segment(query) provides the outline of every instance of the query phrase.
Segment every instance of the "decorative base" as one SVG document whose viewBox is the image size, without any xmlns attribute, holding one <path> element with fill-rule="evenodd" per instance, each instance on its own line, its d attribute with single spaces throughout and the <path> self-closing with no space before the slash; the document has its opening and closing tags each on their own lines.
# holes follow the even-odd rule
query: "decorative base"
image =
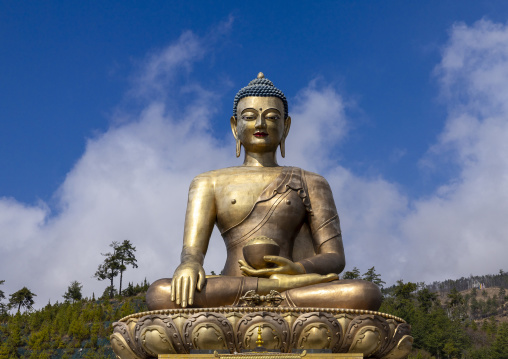
<svg viewBox="0 0 508 359">
<path fill-rule="evenodd" d="M 255 349 L 259 328 L 266 349 L 286 353 L 304 349 L 323 349 L 333 353 L 362 353 L 364 357 L 385 358 L 405 358 L 411 350 L 413 339 L 410 335 L 410 327 L 403 319 L 379 312 L 364 310 L 319 308 L 257 307 L 221 307 L 217 308 L 157 310 L 130 315 L 113 324 L 114 330 L 111 339 L 112 348 L 119 359 L 138 359 L 157 358 L 159 354 L 187 354 L 194 350 L 213 350 L 240 353 Z"/>
<path fill-rule="evenodd" d="M 306 353 L 296 354 L 278 353 L 269 352 L 265 353 L 258 353 L 252 354 L 248 353 L 234 354 L 193 354 L 159 354 L 158 359 L 234 359 L 361 359 L 365 357 L 360 353 L 345 353 L 347 354 L 339 353 Z"/>
</svg>

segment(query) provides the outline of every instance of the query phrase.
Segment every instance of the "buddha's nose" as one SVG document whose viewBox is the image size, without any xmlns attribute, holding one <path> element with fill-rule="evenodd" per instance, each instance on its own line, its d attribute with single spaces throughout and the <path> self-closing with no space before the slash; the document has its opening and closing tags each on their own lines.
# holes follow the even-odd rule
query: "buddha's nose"
<svg viewBox="0 0 508 359">
<path fill-rule="evenodd" d="M 266 128 L 266 122 L 263 116 L 258 116 L 256 120 L 255 127 L 257 129 Z"/>
</svg>

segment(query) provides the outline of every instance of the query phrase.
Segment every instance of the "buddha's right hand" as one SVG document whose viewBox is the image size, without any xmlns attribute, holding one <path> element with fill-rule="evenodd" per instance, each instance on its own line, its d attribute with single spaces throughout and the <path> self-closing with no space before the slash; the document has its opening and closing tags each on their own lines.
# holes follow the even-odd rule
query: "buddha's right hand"
<svg viewBox="0 0 508 359">
<path fill-rule="evenodd" d="M 202 288 L 205 282 L 205 272 L 201 264 L 197 262 L 186 262 L 180 264 L 174 273 L 171 285 L 171 300 L 176 301 L 176 305 L 180 305 L 185 308 L 188 305 L 192 305 L 194 300 L 195 289 L 201 291 Z"/>
</svg>

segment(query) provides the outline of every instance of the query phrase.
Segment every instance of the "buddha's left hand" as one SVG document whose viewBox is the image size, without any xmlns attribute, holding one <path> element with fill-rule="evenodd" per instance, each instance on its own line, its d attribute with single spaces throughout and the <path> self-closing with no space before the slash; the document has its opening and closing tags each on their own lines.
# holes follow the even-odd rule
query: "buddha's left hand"
<svg viewBox="0 0 508 359">
<path fill-rule="evenodd" d="M 254 277 L 268 277 L 274 274 L 285 274 L 292 275 L 305 274 L 306 272 L 304 268 L 300 263 L 296 263 L 286 258 L 278 256 L 263 256 L 265 262 L 272 263 L 276 265 L 275 267 L 259 269 L 255 269 L 249 265 L 243 260 L 239 260 L 240 268 L 244 274 L 244 275 Z"/>
</svg>

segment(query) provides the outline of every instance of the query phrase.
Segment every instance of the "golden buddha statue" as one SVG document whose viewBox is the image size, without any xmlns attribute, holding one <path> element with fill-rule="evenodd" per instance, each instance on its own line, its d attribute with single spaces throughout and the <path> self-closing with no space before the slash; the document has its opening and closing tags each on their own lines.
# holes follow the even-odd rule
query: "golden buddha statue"
<svg viewBox="0 0 508 359">
<path fill-rule="evenodd" d="M 285 167 L 277 165 L 276 152 L 280 146 L 281 156 L 285 156 L 285 141 L 291 125 L 286 97 L 261 72 L 249 85 L 241 89 L 235 97 L 233 115 L 230 120 L 232 131 L 236 140 L 236 156 L 240 156 L 242 145 L 245 153 L 243 165 L 206 172 L 195 177 L 190 185 L 186 215 L 181 261 L 172 278 L 164 278 L 153 283 L 147 293 L 146 300 L 150 310 L 186 307 L 204 308 L 239 305 L 241 297 L 251 290 L 263 296 L 273 290 L 280 292 L 283 299 L 281 306 L 298 307 L 343 308 L 377 310 L 381 302 L 381 292 L 375 284 L 360 280 L 339 280 L 338 274 L 344 269 L 345 259 L 338 214 L 329 185 L 323 177 L 296 167 Z M 221 276 L 206 276 L 202 266 L 214 225 L 219 229 L 227 247 L 227 259 Z M 261 257 L 267 266 L 251 266 L 244 256 L 246 245 L 258 245 Z M 272 239 L 272 246 L 278 246 L 278 255 L 263 255 L 263 244 L 255 242 L 261 238 Z"/>
</svg>

